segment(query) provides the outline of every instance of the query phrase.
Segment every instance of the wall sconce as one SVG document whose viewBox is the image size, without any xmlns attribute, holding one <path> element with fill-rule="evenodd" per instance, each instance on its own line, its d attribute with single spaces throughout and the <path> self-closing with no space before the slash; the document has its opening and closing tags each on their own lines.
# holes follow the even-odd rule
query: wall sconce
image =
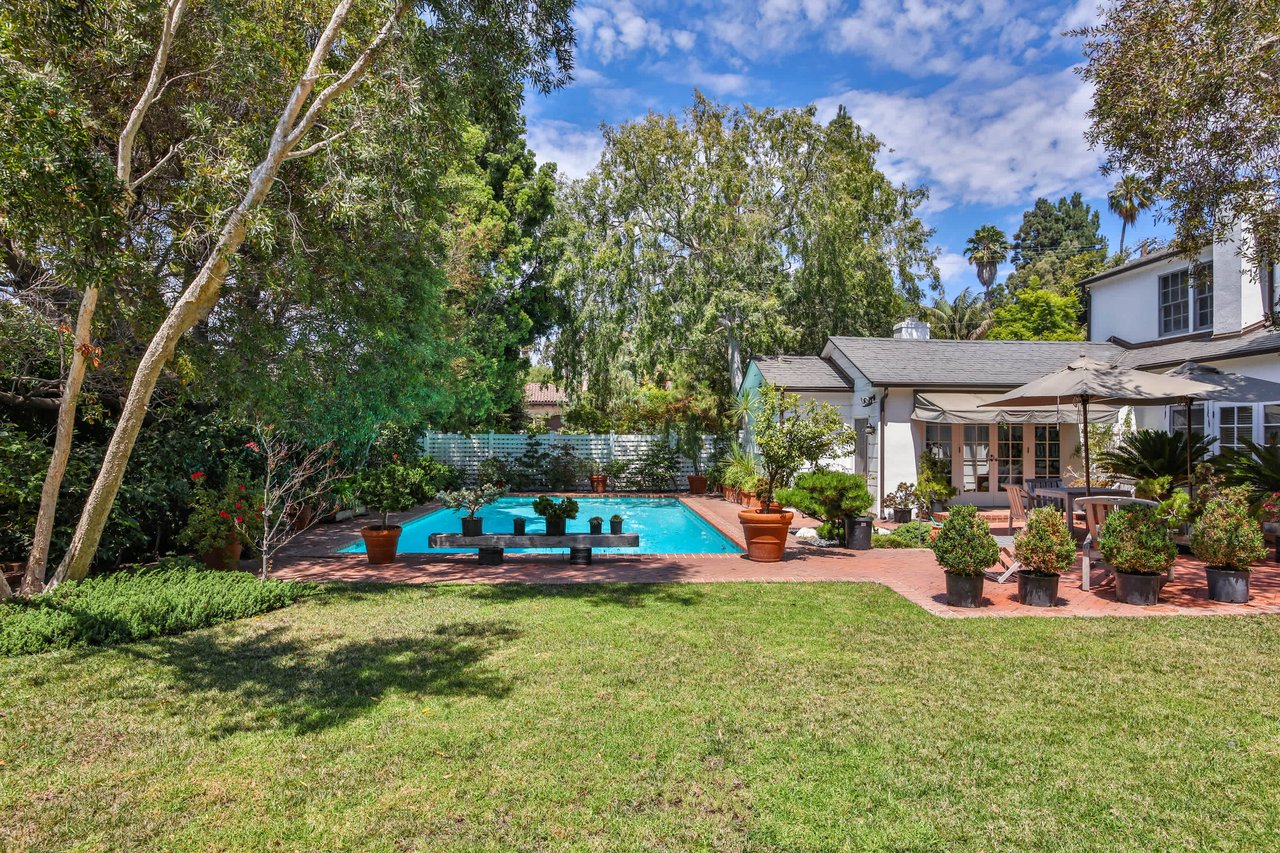
<svg viewBox="0 0 1280 853">
<path fill-rule="evenodd" d="M 870 407 L 874 405 L 876 401 L 876 397 L 873 393 L 872 395 L 866 396 L 861 397 L 860 402 L 863 407 Z"/>
<path fill-rule="evenodd" d="M 874 435 L 876 431 L 876 425 L 872 423 L 868 423 L 864 428 L 864 433 L 869 436 Z"/>
</svg>

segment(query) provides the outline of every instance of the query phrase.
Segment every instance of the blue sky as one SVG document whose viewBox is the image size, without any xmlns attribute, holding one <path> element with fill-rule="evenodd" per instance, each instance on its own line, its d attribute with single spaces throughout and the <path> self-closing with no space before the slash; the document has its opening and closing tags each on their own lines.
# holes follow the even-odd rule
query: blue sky
<svg viewBox="0 0 1280 853">
<path fill-rule="evenodd" d="M 1061 32 L 1093 21 L 1098 0 L 1058 3 L 1029 0 L 864 0 L 845 4 L 829 0 L 765 0 L 755 3 L 709 0 L 683 4 L 652 0 L 580 0 L 573 16 L 578 35 L 575 81 L 567 89 L 527 100 L 529 144 L 541 160 L 555 161 L 569 177 L 581 177 L 595 165 L 602 144 L 598 126 L 636 120 L 649 111 L 676 112 L 690 104 L 694 87 L 722 102 L 785 108 L 816 103 L 825 120 L 843 103 L 854 119 L 894 150 L 881 153 L 880 166 L 893 180 L 929 186 L 931 198 L 922 215 L 933 229 L 943 280 L 949 295 L 978 282 L 960 252 L 976 226 L 993 222 L 1011 235 L 1038 195 L 1054 199 L 1078 190 L 1101 212 L 1105 232 L 1116 249 L 1121 223 L 1105 209 L 1105 192 L 1111 182 L 1097 171 L 1101 156 L 1083 141 L 1091 89 L 1071 70 L 1082 61 L 1079 43 Z M 1126 237 L 1127 246 L 1165 231 L 1145 215 Z"/>
</svg>

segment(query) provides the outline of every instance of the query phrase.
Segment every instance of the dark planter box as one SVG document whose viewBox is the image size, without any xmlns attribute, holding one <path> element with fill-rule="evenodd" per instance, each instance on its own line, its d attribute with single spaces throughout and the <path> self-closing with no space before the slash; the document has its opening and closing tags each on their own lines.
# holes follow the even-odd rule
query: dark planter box
<svg viewBox="0 0 1280 853">
<path fill-rule="evenodd" d="M 617 520 L 610 519 L 610 530 L 611 534 L 616 535 L 623 533 L 623 522 L 621 519 Z"/>
<path fill-rule="evenodd" d="M 1249 598 L 1249 571 L 1239 571 L 1210 567 L 1206 567 L 1206 573 L 1209 598 L 1214 601 L 1225 603 L 1247 603 Z"/>
<path fill-rule="evenodd" d="M 483 517 L 475 516 L 477 517 L 464 517 L 461 519 L 462 527 L 462 532 L 464 536 L 478 536 L 482 535 L 483 529 Z"/>
<path fill-rule="evenodd" d="M 1164 574 L 1138 574 L 1116 571 L 1116 599 L 1122 603 L 1140 606 L 1149 606 L 1157 604 Z"/>
<path fill-rule="evenodd" d="M 1018 575 L 1018 597 L 1021 604 L 1029 606 L 1042 607 L 1052 607 L 1056 605 L 1059 583 L 1059 575 L 1046 576 L 1033 574 L 1025 570 L 1019 570 Z"/>
<path fill-rule="evenodd" d="M 546 520 L 546 535 L 551 536 L 561 536 L 565 535 L 566 529 L 566 519 L 562 518 L 550 518 L 549 516 Z"/>
<path fill-rule="evenodd" d="M 955 607 L 974 608 L 981 606 L 984 579 L 983 575 L 972 576 L 954 574 L 946 571 L 946 589 L 948 605 Z"/>
<path fill-rule="evenodd" d="M 526 519 L 521 517 L 517 517 L 513 519 L 513 531 L 514 535 L 524 535 L 526 531 Z"/>
<path fill-rule="evenodd" d="M 845 535 L 845 547 L 854 550 L 870 550 L 872 546 L 872 525 L 873 519 L 869 516 L 854 517 L 850 516 L 844 516 L 843 520 Z"/>
<path fill-rule="evenodd" d="M 892 515 L 894 523 L 902 524 L 909 523 L 912 519 L 912 510 L 909 508 L 894 508 L 892 511 Z"/>
</svg>

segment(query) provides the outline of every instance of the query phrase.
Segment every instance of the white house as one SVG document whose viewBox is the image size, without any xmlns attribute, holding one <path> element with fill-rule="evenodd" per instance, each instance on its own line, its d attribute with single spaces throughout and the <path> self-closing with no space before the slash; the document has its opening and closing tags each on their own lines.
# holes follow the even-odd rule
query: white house
<svg viewBox="0 0 1280 853">
<path fill-rule="evenodd" d="M 855 456 L 834 463 L 865 475 L 877 503 L 900 482 L 916 482 L 918 456 L 926 449 L 947 462 L 958 501 L 983 506 L 1006 506 L 1004 485 L 1079 469 L 1079 412 L 1075 406 L 1012 411 L 980 408 L 981 403 L 1063 367 L 1083 355 L 1138 369 L 1164 371 L 1193 360 L 1229 371 L 1280 382 L 1280 331 L 1264 324 L 1264 306 L 1276 306 L 1275 267 L 1259 270 L 1243 264 L 1232 246 L 1215 246 L 1195 266 L 1168 251 L 1149 254 L 1089 279 L 1091 340 L 1080 342 L 930 340 L 928 324 L 912 319 L 896 325 L 893 338 L 830 337 L 820 355 L 752 359 L 739 390 L 746 395 L 764 382 L 835 405 L 860 434 Z M 1226 447 L 1237 446 L 1241 437 L 1263 442 L 1280 439 L 1280 401 L 1274 404 L 1196 406 L 1193 420 Z M 1185 415 L 1175 408 L 1145 407 L 1134 414 L 1137 426 L 1162 429 L 1179 427 Z M 1090 407 L 1091 421 L 1112 421 L 1117 413 L 1104 407 Z"/>
</svg>

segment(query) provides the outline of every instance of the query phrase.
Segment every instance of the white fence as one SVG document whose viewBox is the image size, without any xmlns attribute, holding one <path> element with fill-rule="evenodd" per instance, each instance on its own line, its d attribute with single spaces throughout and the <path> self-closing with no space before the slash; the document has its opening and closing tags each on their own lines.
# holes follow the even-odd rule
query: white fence
<svg viewBox="0 0 1280 853">
<path fill-rule="evenodd" d="M 620 434 L 568 434 L 550 433 L 539 435 L 492 433 L 471 435 L 431 432 L 423 437 L 421 444 L 425 453 L 435 459 L 465 471 L 468 479 L 476 479 L 479 463 L 493 456 L 508 462 L 522 455 L 530 444 L 552 451 L 566 446 L 575 456 L 603 465 L 616 460 L 629 463 L 640 457 L 654 442 L 666 441 L 674 445 L 675 438 L 658 435 Z M 712 461 L 713 441 L 711 436 L 704 436 L 700 464 L 703 470 Z M 691 461 L 681 458 L 679 478 L 695 472 Z"/>
</svg>

